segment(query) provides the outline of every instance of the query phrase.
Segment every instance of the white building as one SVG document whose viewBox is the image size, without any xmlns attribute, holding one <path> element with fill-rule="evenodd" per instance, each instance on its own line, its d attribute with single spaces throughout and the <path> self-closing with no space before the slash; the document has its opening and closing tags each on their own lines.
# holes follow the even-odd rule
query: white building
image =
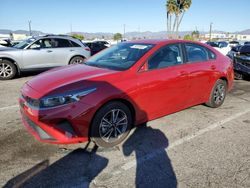
<svg viewBox="0 0 250 188">
<path fill-rule="evenodd" d="M 10 37 L 10 35 L 8 34 L 0 34 L 0 39 L 9 39 Z"/>
<path fill-rule="evenodd" d="M 226 39 L 227 38 L 226 34 L 220 33 L 211 33 L 211 39 Z M 205 38 L 210 38 L 210 34 L 208 33 L 209 34 L 205 34 Z"/>
<path fill-rule="evenodd" d="M 17 34 L 13 33 L 12 36 L 12 40 L 25 40 L 27 37 L 27 35 L 23 34 Z"/>
<path fill-rule="evenodd" d="M 239 34 L 238 36 L 237 34 L 237 40 L 248 41 L 250 41 L 250 35 L 243 35 Z"/>
<path fill-rule="evenodd" d="M 233 40 L 246 41 L 250 41 L 250 35 L 246 35 L 231 33 L 211 33 L 211 39 L 224 40 Z M 209 34 L 205 34 L 205 38 L 208 39 L 210 38 L 210 34 L 208 33 Z"/>
</svg>

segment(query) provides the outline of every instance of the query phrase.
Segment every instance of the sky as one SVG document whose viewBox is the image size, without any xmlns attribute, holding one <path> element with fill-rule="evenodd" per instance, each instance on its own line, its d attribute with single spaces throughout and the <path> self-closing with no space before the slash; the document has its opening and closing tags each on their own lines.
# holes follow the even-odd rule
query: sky
<svg viewBox="0 0 250 188">
<path fill-rule="evenodd" d="M 37 30 L 49 33 L 65 33 L 73 31 L 90 32 L 109 32 L 114 33 L 118 32 L 123 33 L 124 27 L 124 23 L 126 32 L 137 31 L 162 31 L 166 30 L 166 0 L 0 0 L 0 29 L 7 29 L 16 30 L 20 29 L 29 30 L 28 21 L 31 20 L 31 24 L 32 30 Z M 186 12 L 180 27 L 180 31 L 191 31 L 197 29 L 200 31 L 208 31 L 210 23 L 213 23 L 213 29 L 217 30 L 230 32 L 241 31 L 246 29 L 250 29 L 250 13 L 249 9 L 250 5 L 250 0 L 192 0 L 191 8 Z"/>
</svg>

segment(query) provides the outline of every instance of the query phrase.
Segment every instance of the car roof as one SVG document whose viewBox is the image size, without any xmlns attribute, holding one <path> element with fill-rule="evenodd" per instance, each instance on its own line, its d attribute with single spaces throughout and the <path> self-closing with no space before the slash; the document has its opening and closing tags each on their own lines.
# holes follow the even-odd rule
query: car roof
<svg viewBox="0 0 250 188">
<path fill-rule="evenodd" d="M 74 40 L 75 38 L 72 37 L 68 35 L 43 35 L 39 36 L 33 36 L 32 38 L 36 39 L 49 38 L 61 38 Z"/>
<path fill-rule="evenodd" d="M 80 46 L 84 45 L 81 40 L 75 38 L 68 35 L 44 35 L 40 36 L 34 36 L 28 39 L 33 39 L 37 40 L 41 39 L 52 38 L 64 39 L 73 41 L 80 45 Z"/>
</svg>

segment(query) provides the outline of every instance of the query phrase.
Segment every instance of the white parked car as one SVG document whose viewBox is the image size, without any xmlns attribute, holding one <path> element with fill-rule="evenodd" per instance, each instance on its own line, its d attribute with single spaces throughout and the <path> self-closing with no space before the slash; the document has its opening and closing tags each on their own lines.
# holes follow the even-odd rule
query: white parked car
<svg viewBox="0 0 250 188">
<path fill-rule="evenodd" d="M 26 40 L 12 47 L 0 48 L 0 80 L 5 80 L 13 78 L 17 74 L 26 71 L 30 71 L 50 69 L 50 68 L 72 64 L 82 63 L 86 59 L 90 57 L 90 49 L 79 40 L 68 36 L 52 35 L 47 35 L 45 36 L 33 37 Z"/>
<path fill-rule="evenodd" d="M 228 42 L 222 41 L 218 41 L 220 42 L 207 42 L 205 43 L 213 47 L 224 55 L 226 56 L 227 55 L 230 50 L 231 52 L 231 48 Z"/>
</svg>

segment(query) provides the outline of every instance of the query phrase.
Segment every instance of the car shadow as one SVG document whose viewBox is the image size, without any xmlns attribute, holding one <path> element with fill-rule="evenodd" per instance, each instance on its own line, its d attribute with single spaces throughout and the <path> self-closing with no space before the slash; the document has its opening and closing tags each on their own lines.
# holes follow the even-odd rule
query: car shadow
<svg viewBox="0 0 250 188">
<path fill-rule="evenodd" d="M 13 79 L 26 78 L 24 77 L 37 76 L 39 74 L 40 74 L 49 70 L 50 69 L 45 69 L 43 70 L 39 70 L 31 71 L 23 72 L 15 76 Z"/>
<path fill-rule="evenodd" d="M 87 148 L 83 149 L 79 148 L 71 152 L 64 157 L 49 166 L 48 159 L 42 162 L 30 169 L 7 182 L 4 188 L 12 188 L 23 187 L 27 188 L 42 187 L 75 187 L 88 188 L 92 180 L 106 167 L 108 163 L 108 159 L 96 154 L 97 146 L 94 146 L 90 152 Z"/>
<path fill-rule="evenodd" d="M 136 167 L 135 188 L 150 188 L 154 187 L 161 188 L 173 188 L 177 187 L 177 181 L 175 173 L 172 166 L 171 161 L 167 154 L 166 149 L 168 146 L 168 140 L 164 134 L 158 129 L 154 129 L 145 125 L 137 127 L 129 138 L 124 142 L 123 147 L 123 152 L 126 157 L 134 153 L 136 158 Z"/>
<path fill-rule="evenodd" d="M 98 148 L 96 145 L 88 148 L 88 143 L 85 148 L 79 148 L 71 152 L 51 165 L 49 165 L 49 161 L 45 160 L 19 175 L 8 181 L 2 188 L 16 188 L 23 187 L 27 188 L 44 187 L 75 187 L 88 188 L 95 177 L 99 175 L 108 165 L 108 159 L 97 154 Z M 157 187 L 162 188 L 177 188 L 177 179 L 169 157 L 166 151 L 168 144 L 168 140 L 164 134 L 159 129 L 155 129 L 144 124 L 135 128 L 127 140 L 123 143 L 122 147 L 123 155 L 128 156 L 135 154 L 136 166 L 135 184 L 134 187 L 138 188 L 142 187 L 147 188 Z M 103 148 L 100 151 L 105 152 Z M 110 152 L 109 148 L 106 152 Z"/>
</svg>

